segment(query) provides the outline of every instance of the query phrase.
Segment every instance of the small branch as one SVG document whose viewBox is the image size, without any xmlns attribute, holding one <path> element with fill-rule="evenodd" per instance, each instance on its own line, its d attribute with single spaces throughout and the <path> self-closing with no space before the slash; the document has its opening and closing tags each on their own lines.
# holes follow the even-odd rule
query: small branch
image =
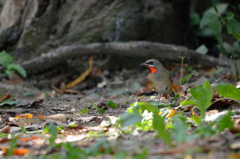
<svg viewBox="0 0 240 159">
<path fill-rule="evenodd" d="M 240 101 L 236 100 L 237 99 L 225 98 L 221 98 L 216 100 L 212 103 L 211 104 L 211 105 L 221 100 L 232 100 L 240 104 Z"/>
</svg>

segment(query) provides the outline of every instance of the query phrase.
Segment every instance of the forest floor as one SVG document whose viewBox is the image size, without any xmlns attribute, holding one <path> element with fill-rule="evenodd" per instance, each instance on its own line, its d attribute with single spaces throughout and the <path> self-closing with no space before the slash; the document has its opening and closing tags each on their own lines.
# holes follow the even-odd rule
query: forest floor
<svg viewBox="0 0 240 159">
<path fill-rule="evenodd" d="M 104 82 L 99 82 L 97 86 L 79 91 L 74 87 L 70 89 L 66 89 L 64 83 L 58 88 L 40 90 L 35 87 L 26 81 L 25 86 L 17 86 L 12 84 L 0 83 L 0 92 L 3 98 L 12 95 L 8 100 L 1 100 L 0 107 L 1 118 L 0 125 L 0 157 L 5 158 L 11 157 L 22 158 L 115 158 L 119 159 L 126 158 L 161 158 L 165 159 L 180 158 L 190 159 L 217 158 L 240 158 L 240 139 L 239 134 L 240 130 L 239 121 L 239 103 L 231 99 L 224 99 L 214 102 L 223 97 L 214 91 L 211 100 L 212 104 L 206 110 L 206 116 L 212 116 L 214 119 L 203 122 L 196 122 L 201 119 L 201 108 L 193 104 L 181 105 L 181 102 L 191 97 L 190 87 L 194 87 L 197 90 L 196 86 L 205 84 L 206 81 L 210 81 L 213 88 L 221 82 L 232 83 L 235 87 L 238 81 L 233 82 L 227 71 L 217 71 L 221 69 L 199 67 L 194 71 L 183 71 L 183 78 L 187 75 L 192 75 L 189 81 L 179 87 L 175 85 L 175 90 L 180 96 L 175 102 L 173 101 L 171 107 L 166 106 L 167 100 L 165 95 L 161 99 L 162 107 L 160 115 L 170 111 L 168 117 L 164 116 L 165 126 L 163 129 L 156 128 L 155 118 L 148 118 L 152 114 L 143 115 L 145 114 L 126 113 L 126 111 L 137 106 L 147 105 L 147 103 L 152 103 L 150 107 L 156 104 L 156 93 L 152 88 L 151 84 L 147 79 L 150 70 L 141 71 L 125 70 L 121 72 L 115 72 L 109 79 Z M 181 65 L 177 65 L 175 69 L 170 72 L 176 76 L 172 79 L 176 85 L 181 77 L 180 69 Z M 231 120 L 229 121 L 226 116 L 221 116 L 222 112 L 231 111 Z M 189 123 L 190 119 L 196 119 L 195 122 Z M 164 135 L 164 133 L 169 134 L 170 138 Z M 86 84 L 89 78 L 82 82 Z M 218 116 L 222 119 L 215 120 Z M 221 129 L 217 129 L 220 125 Z"/>
</svg>

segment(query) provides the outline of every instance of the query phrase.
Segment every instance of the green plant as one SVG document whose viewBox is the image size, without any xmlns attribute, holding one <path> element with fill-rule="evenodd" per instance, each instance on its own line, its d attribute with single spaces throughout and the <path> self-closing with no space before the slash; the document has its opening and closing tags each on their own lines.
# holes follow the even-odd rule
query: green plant
<svg viewBox="0 0 240 159">
<path fill-rule="evenodd" d="M 79 112 L 83 114 L 88 114 L 89 113 L 89 109 L 88 108 L 85 108 Z"/>
<path fill-rule="evenodd" d="M 46 133 L 50 133 L 51 135 L 50 139 L 49 140 L 50 148 L 53 148 L 54 142 L 57 136 L 58 132 L 58 130 L 56 126 L 52 123 L 50 123 L 49 126 L 45 127 L 44 130 Z"/>
<path fill-rule="evenodd" d="M 204 12 L 204 14 L 200 22 L 200 29 L 204 29 L 206 26 L 214 31 L 215 38 L 216 38 L 219 44 L 220 49 L 222 53 L 230 53 L 233 57 L 238 57 L 240 53 L 239 45 L 238 41 L 240 40 L 240 22 L 238 22 L 235 18 L 235 14 L 232 12 L 226 12 L 229 5 L 226 3 L 221 3 L 217 5 L 213 5 L 213 8 L 211 8 Z M 222 34 L 223 30 L 227 30 L 225 32 L 233 36 L 237 41 L 234 42 L 233 46 L 232 46 L 227 42 L 223 42 Z M 226 40 L 228 41 L 228 35 L 226 33 Z"/>
<path fill-rule="evenodd" d="M 9 78 L 11 78 L 15 70 L 16 71 L 23 77 L 26 77 L 27 75 L 25 70 L 19 65 L 14 63 L 14 57 L 9 55 L 9 54 L 4 51 L 0 52 L 0 65 L 4 66 L 5 68 L 4 72 L 8 75 Z"/>
</svg>

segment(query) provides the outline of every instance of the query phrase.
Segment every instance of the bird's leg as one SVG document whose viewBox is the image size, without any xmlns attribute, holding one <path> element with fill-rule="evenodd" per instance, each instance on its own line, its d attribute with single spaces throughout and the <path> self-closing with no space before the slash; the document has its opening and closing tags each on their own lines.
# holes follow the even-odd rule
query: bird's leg
<svg viewBox="0 0 240 159">
<path fill-rule="evenodd" d="M 168 100 L 167 107 L 169 104 L 170 98 L 168 93 L 167 95 Z"/>
<path fill-rule="evenodd" d="M 159 97 L 159 101 L 158 106 L 160 105 L 160 100 L 162 96 L 162 93 L 158 94 Z"/>
</svg>

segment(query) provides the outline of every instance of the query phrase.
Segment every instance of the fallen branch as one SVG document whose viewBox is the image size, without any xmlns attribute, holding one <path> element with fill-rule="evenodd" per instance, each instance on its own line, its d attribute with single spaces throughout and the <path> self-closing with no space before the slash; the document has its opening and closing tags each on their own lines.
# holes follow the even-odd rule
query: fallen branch
<svg viewBox="0 0 240 159">
<path fill-rule="evenodd" d="M 26 70 L 28 74 L 37 74 L 44 71 L 51 69 L 59 65 L 65 63 L 69 59 L 75 58 L 79 58 L 84 56 L 97 55 L 103 54 L 104 55 L 113 55 L 133 57 L 142 57 L 155 58 L 174 61 L 179 60 L 178 56 L 184 56 L 186 62 L 191 62 L 201 64 L 207 66 L 215 66 L 219 64 L 219 59 L 205 55 L 203 55 L 191 50 L 189 50 L 185 47 L 166 44 L 148 42 L 140 41 L 135 41 L 133 42 L 119 42 L 99 43 L 95 43 L 83 45 L 79 45 L 63 46 L 55 50 L 49 52 L 41 56 L 25 62 L 21 66 Z"/>
</svg>

